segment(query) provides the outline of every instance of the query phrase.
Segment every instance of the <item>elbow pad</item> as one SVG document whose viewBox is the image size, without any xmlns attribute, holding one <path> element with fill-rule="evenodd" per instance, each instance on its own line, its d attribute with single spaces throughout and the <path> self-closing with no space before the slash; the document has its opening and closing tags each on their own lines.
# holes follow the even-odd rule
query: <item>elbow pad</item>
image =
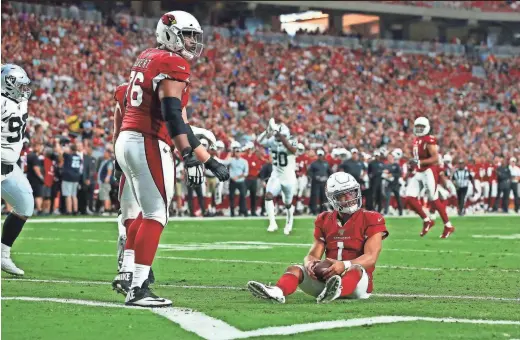
<svg viewBox="0 0 520 340">
<path fill-rule="evenodd" d="M 188 126 L 184 121 L 182 117 L 182 107 L 181 100 L 175 97 L 166 97 L 161 100 L 161 110 L 163 118 L 166 122 L 167 127 L 169 133 L 172 138 L 182 134 L 188 134 Z"/>
</svg>

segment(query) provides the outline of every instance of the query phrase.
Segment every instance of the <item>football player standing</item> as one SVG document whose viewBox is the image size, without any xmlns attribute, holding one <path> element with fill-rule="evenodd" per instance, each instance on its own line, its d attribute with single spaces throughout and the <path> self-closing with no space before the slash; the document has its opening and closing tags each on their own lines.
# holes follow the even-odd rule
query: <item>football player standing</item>
<svg viewBox="0 0 520 340">
<path fill-rule="evenodd" d="M 1 196 L 13 209 L 7 216 L 3 225 L 1 240 L 1 270 L 14 275 L 23 276 L 25 272 L 16 266 L 10 256 L 12 245 L 19 235 L 27 219 L 33 215 L 34 207 L 33 191 L 27 178 L 17 163 L 21 153 L 28 114 L 27 110 L 28 100 L 31 96 L 30 81 L 25 71 L 19 66 L 12 64 L 6 64 L 1 66 L 1 93 L 2 97 L 1 108 Z"/>
<path fill-rule="evenodd" d="M 151 266 L 157 250 L 161 234 L 168 221 L 168 209 L 174 193 L 174 162 L 171 147 L 175 146 L 180 152 L 184 163 L 188 185 L 197 186 L 201 185 L 204 179 L 202 162 L 221 180 L 226 180 L 230 177 L 227 168 L 215 160 L 201 145 L 187 122 L 186 107 L 189 99 L 190 81 L 190 61 L 200 57 L 203 48 L 201 27 L 197 19 L 187 12 L 173 11 L 163 15 L 159 21 L 156 29 L 157 47 L 147 49 L 140 54 L 131 69 L 129 83 L 125 95 L 126 105 L 120 133 L 115 144 L 116 159 L 130 184 L 131 190 L 135 196 L 142 212 L 142 220 L 137 219 L 128 227 L 127 242 L 134 243 L 129 245 L 129 250 L 134 250 L 134 266 L 131 277 L 130 287 L 126 296 L 125 304 L 148 307 L 168 306 L 172 304 L 171 300 L 160 298 L 150 291 L 147 280 Z M 129 283 L 129 274 L 124 279 Z"/>
<path fill-rule="evenodd" d="M 294 194 L 296 193 L 297 187 L 296 166 L 297 140 L 291 137 L 289 128 L 284 124 L 276 124 L 273 118 L 271 119 L 267 128 L 264 132 L 259 135 L 257 139 L 258 143 L 269 148 L 273 161 L 273 170 L 266 187 L 265 206 L 269 221 L 268 232 L 275 232 L 278 228 L 275 217 L 274 199 L 283 191 L 283 202 L 285 206 L 287 216 L 284 231 L 284 235 L 288 235 L 292 232 L 294 212 L 295 209 L 292 203 Z"/>
<path fill-rule="evenodd" d="M 425 213 L 419 201 L 419 196 L 421 189 L 425 189 L 426 196 L 428 200 L 439 213 L 444 223 L 444 230 L 440 238 L 448 238 L 455 230 L 450 221 L 447 215 L 445 206 L 440 202 L 438 190 L 439 174 L 438 168 L 439 164 L 439 157 L 437 139 L 431 133 L 431 129 L 429 121 L 426 117 L 420 117 L 415 120 L 413 129 L 415 137 L 412 144 L 413 157 L 409 162 L 411 170 L 415 170 L 415 173 L 408 183 L 406 195 L 408 204 L 412 210 L 416 212 L 423 220 L 423 227 L 420 236 L 425 236 L 433 226 L 434 222 Z"/>
</svg>

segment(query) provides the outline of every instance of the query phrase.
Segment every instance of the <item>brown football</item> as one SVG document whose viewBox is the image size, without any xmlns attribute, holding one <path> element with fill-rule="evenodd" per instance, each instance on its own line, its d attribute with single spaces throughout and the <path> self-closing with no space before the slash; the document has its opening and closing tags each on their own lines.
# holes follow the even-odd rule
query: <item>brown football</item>
<svg viewBox="0 0 520 340">
<path fill-rule="evenodd" d="M 324 275 L 325 270 L 329 268 L 332 264 L 333 263 L 327 260 L 323 260 L 321 261 L 315 265 L 314 270 L 314 272 L 316 276 L 319 281 L 325 282 Z"/>
</svg>

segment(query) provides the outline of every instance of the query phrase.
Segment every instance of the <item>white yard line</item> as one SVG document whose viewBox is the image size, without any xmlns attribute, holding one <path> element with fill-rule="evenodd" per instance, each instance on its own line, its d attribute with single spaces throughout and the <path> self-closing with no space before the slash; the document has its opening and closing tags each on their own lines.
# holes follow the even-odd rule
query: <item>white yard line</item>
<svg viewBox="0 0 520 340">
<path fill-rule="evenodd" d="M 420 321 L 450 323 L 482 324 L 495 325 L 520 325 L 520 321 L 502 320 L 463 319 L 449 318 L 440 318 L 413 316 L 380 316 L 352 319 L 348 320 L 326 321 L 285 326 L 263 328 L 249 331 L 242 331 L 232 326 L 221 320 L 213 318 L 202 313 L 189 309 L 174 307 L 149 309 L 154 313 L 164 317 L 177 324 L 182 328 L 208 340 L 225 340 L 242 339 L 261 336 L 288 335 L 314 331 L 342 328 L 346 328 L 370 325 L 394 323 L 399 322 L 411 322 Z M 23 297 L 2 297 L 2 300 L 15 300 L 33 302 L 48 302 L 110 308 L 128 308 L 146 310 L 138 307 L 129 307 L 119 304 L 95 301 L 68 299 Z"/>
<path fill-rule="evenodd" d="M 256 264 L 279 265 L 290 265 L 291 261 L 282 262 L 278 261 L 254 260 L 229 259 L 209 258 L 166 256 L 158 255 L 156 259 L 206 262 L 237 263 Z M 520 271 L 520 269 L 481 268 L 440 268 L 418 267 L 387 265 L 377 265 L 377 269 L 403 270 L 422 271 L 467 271 L 471 272 L 476 271 L 496 271 L 509 273 L 510 272 L 515 273 Z M 34 256 L 42 257 L 46 256 L 61 257 L 65 257 L 69 256 L 76 257 L 106 257 L 115 258 L 114 254 L 64 253 L 52 253 L 30 252 L 16 252 L 17 255 Z"/>
<path fill-rule="evenodd" d="M 373 293 L 372 296 L 390 298 L 414 298 L 437 299 L 450 299 L 473 300 L 497 301 L 514 302 L 520 302 L 520 298 L 508 298 L 484 296 L 445 295 L 408 294 Z M 50 280 L 34 279 L 12 278 L 2 278 L 3 281 L 13 281 L 37 283 L 67 284 L 86 285 L 110 285 L 110 282 L 98 281 L 87 281 L 65 280 Z M 246 289 L 244 288 L 232 286 L 218 286 L 196 285 L 156 284 L 153 286 L 164 288 L 202 289 L 229 290 L 246 291 Z M 303 293 L 300 289 L 297 293 Z"/>
<path fill-rule="evenodd" d="M 116 222 L 118 217 L 114 216 L 112 217 L 74 217 L 52 218 L 31 218 L 26 223 L 99 223 Z M 267 217 L 229 217 L 226 216 L 222 217 L 213 217 L 209 218 L 199 217 L 173 217 L 170 219 L 170 223 L 174 223 L 178 221 L 198 222 L 203 221 L 207 222 L 216 221 L 226 221 L 259 220 L 267 220 Z M 465 216 L 464 218 L 498 217 L 520 217 L 520 215 L 511 213 L 512 214 L 489 213 L 484 214 L 472 215 Z M 387 220 L 400 219 L 416 219 L 420 222 L 420 217 L 413 215 L 407 215 L 405 216 L 390 216 L 386 217 Z M 294 216 L 294 219 L 314 219 L 316 216 L 304 215 L 302 216 Z M 285 216 L 277 216 L 277 219 L 285 219 Z"/>
</svg>

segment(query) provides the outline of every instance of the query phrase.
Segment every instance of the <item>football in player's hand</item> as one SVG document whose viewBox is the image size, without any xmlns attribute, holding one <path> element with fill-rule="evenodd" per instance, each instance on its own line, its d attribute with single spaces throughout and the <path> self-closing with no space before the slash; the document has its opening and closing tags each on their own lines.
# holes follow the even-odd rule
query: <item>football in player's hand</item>
<svg viewBox="0 0 520 340">
<path fill-rule="evenodd" d="M 318 280 L 324 282 L 325 280 L 324 278 L 325 270 L 329 268 L 332 264 L 333 263 L 327 260 L 323 260 L 319 262 L 314 266 L 314 272 Z"/>
</svg>

